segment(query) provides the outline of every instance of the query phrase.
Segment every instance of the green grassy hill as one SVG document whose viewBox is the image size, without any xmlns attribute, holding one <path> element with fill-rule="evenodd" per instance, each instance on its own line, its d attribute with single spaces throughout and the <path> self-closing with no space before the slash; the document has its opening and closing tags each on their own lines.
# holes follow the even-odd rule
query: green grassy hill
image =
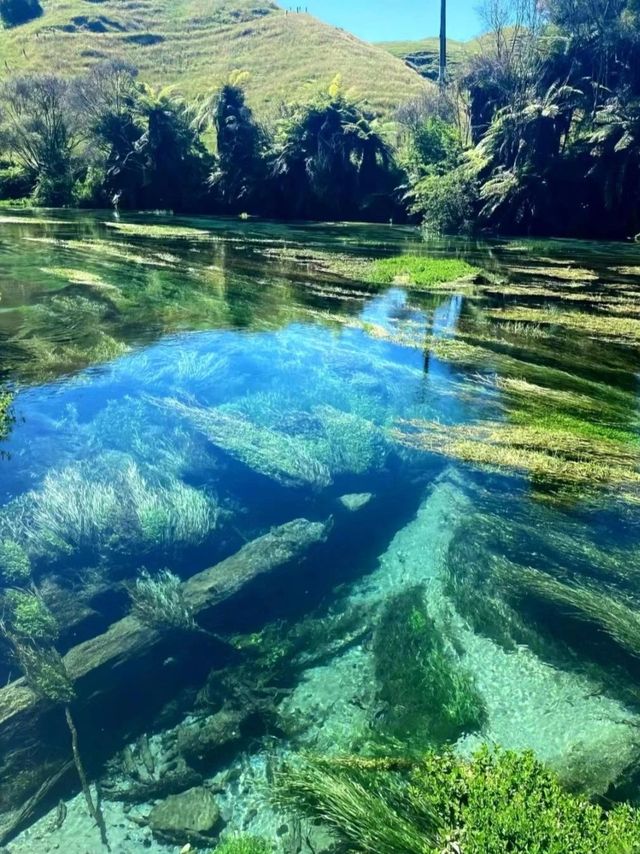
<svg viewBox="0 0 640 854">
<path fill-rule="evenodd" d="M 270 0 L 43 0 L 44 16 L 14 29 L 0 29 L 0 76 L 27 71 L 57 70 L 75 74 L 100 59 L 124 57 L 139 68 L 141 78 L 155 84 L 175 84 L 187 97 L 217 86 L 235 68 L 251 72 L 248 88 L 249 100 L 264 114 L 283 101 L 303 97 L 320 86 L 327 86 L 338 72 L 342 74 L 344 86 L 384 113 L 419 93 L 426 83 L 400 60 L 381 48 L 363 42 L 346 32 L 324 24 L 307 14 L 287 13 Z"/>
<path fill-rule="evenodd" d="M 437 36 L 420 40 L 387 42 L 379 43 L 380 47 L 417 70 L 422 76 L 435 81 L 438 77 L 439 65 L 439 40 Z M 462 42 L 448 40 L 448 62 L 452 71 L 458 66 L 464 55 L 467 45 Z"/>
</svg>

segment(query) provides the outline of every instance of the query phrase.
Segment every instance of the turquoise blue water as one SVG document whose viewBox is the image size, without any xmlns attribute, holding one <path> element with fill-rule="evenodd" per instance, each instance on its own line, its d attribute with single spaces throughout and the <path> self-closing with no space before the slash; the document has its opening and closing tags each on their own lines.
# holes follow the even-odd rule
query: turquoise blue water
<svg viewBox="0 0 640 854">
<path fill-rule="evenodd" d="M 366 604 L 358 646 L 339 645 L 316 662 L 311 635 L 305 668 L 292 652 L 286 679 L 305 725 L 298 741 L 276 726 L 284 750 L 330 742 L 343 750 L 366 750 L 361 728 L 374 733 L 385 714 L 376 696 L 366 638 L 375 635 L 377 615 L 402 590 L 420 584 L 458 665 L 472 671 L 489 712 L 484 731 L 462 732 L 460 750 L 486 739 L 538 750 L 575 784 L 597 791 L 633 793 L 638 696 L 640 519 L 638 511 L 638 338 L 576 332 L 570 325 L 498 324 L 495 309 L 540 308 L 602 315 L 620 298 L 630 320 L 640 275 L 640 248 L 610 245 L 444 241 L 425 244 L 417 230 L 375 226 L 299 226 L 139 217 L 132 224 L 195 229 L 191 233 L 128 231 L 104 216 L 38 213 L 0 217 L 0 343 L 2 378 L 15 393 L 15 422 L 0 462 L 0 541 L 17 543 L 29 557 L 34 582 L 62 626 L 56 648 L 62 653 L 102 633 L 129 613 L 136 578 L 168 568 L 183 582 L 291 519 L 327 523 L 326 541 L 302 556 L 294 571 L 221 610 L 215 632 L 241 650 L 264 629 L 277 624 L 279 643 L 311 616 L 325 621 L 327 647 L 331 648 L 331 615 Z M 623 459 L 624 479 L 574 480 L 495 462 L 488 467 L 439 442 L 420 447 L 397 433 L 455 436 L 453 430 L 484 423 L 541 425 L 541 413 L 574 417 L 559 453 L 574 462 L 593 460 L 579 442 L 594 429 L 606 464 Z M 330 271 L 330 256 L 367 257 L 427 253 L 464 258 L 485 268 L 500 282 L 493 290 L 454 289 L 419 294 L 397 284 L 380 290 Z M 189 648 L 184 675 L 146 706 L 108 711 L 100 725 L 114 730 L 94 752 L 92 771 L 99 776 L 106 760 L 130 738 L 195 712 L 191 690 L 205 679 L 211 650 Z M 553 277 L 553 267 L 585 271 L 582 303 L 562 301 L 572 282 Z M 353 666 L 371 685 L 354 719 L 346 667 Z M 63 737 L 44 733 L 33 762 L 61 748 Z M 530 387 L 520 398 L 503 380 L 528 382 L 546 390 L 542 403 Z M 5 682 L 20 674 L 7 648 L 0 667 Z M 445 348 L 453 341 L 477 348 L 454 358 Z M 342 498 L 367 495 L 362 509 L 348 511 Z M 313 722 L 312 705 L 327 707 L 323 726 Z M 227 803 L 231 828 L 242 798 Z M 177 638 L 171 658 L 182 661 L 184 642 Z M 78 713 L 85 736 L 92 743 L 81 702 Z M 549 392 L 574 393 L 570 402 Z M 542 589 L 541 578 L 561 586 Z M 173 701 L 173 717 L 160 714 Z M 150 683 L 164 678 L 150 669 Z"/>
</svg>

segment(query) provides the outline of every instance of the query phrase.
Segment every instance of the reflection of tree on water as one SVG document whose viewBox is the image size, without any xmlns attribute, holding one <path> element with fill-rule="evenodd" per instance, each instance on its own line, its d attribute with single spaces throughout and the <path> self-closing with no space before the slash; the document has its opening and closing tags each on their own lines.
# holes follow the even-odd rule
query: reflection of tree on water
<svg viewBox="0 0 640 854">
<path fill-rule="evenodd" d="M 15 422 L 15 416 L 13 410 L 13 403 L 14 397 L 12 393 L 0 387 L 0 442 L 7 439 Z M 4 451 L 0 448 L 0 457 L 5 455 Z"/>
</svg>

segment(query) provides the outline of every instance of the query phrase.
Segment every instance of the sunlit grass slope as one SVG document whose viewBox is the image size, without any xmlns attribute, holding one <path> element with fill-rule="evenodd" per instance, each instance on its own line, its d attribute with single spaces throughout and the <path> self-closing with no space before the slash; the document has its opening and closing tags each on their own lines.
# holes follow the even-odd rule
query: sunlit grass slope
<svg viewBox="0 0 640 854">
<path fill-rule="evenodd" d="M 417 70 L 426 77 L 433 79 L 437 79 L 439 64 L 439 37 L 432 37 L 419 40 L 396 41 L 379 43 L 379 47 L 387 51 L 393 56 L 407 63 Z M 467 43 L 448 39 L 448 62 L 451 69 L 455 70 L 464 57 L 466 51 L 473 49 L 474 42 Z"/>
<path fill-rule="evenodd" d="M 346 90 L 352 90 L 376 109 L 385 113 L 420 92 L 425 82 L 404 63 L 381 48 L 363 42 L 342 30 L 326 25 L 307 14 L 287 13 L 270 0 L 44 0 L 44 16 L 13 30 L 0 30 L 0 75 L 26 71 L 58 70 L 67 73 L 77 72 L 99 60 L 123 56 L 138 67 L 142 78 L 154 84 L 174 84 L 188 97 L 218 85 L 234 69 L 245 69 L 252 73 L 248 87 L 250 101 L 264 114 L 281 102 L 303 96 L 341 73 Z"/>
</svg>

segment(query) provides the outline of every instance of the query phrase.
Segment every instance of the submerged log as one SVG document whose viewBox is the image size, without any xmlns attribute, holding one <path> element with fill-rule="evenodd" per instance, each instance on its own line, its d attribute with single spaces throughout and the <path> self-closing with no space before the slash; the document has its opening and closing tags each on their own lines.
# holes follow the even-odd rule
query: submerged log
<svg viewBox="0 0 640 854">
<path fill-rule="evenodd" d="M 212 668 L 223 665 L 230 652 L 222 643 L 200 633 L 179 634 L 149 628 L 132 615 L 113 624 L 105 633 L 73 647 L 63 658 L 76 692 L 73 710 L 88 764 L 96 765 L 145 728 L 145 722 L 186 685 L 201 683 Z M 0 690 L 0 813 L 8 814 L 37 793 L 45 780 L 70 760 L 70 745 L 62 708 L 37 697 L 22 678 Z M 214 630 L 220 622 L 226 620 L 226 605 L 241 595 L 251 599 L 278 573 L 294 569 L 312 546 L 325 540 L 329 526 L 298 519 L 283 525 L 249 543 L 238 552 L 220 563 L 195 575 L 183 584 L 184 597 L 199 624 Z M 12 822 L 9 815 L 0 817 L 0 845 L 7 839 Z"/>
</svg>

